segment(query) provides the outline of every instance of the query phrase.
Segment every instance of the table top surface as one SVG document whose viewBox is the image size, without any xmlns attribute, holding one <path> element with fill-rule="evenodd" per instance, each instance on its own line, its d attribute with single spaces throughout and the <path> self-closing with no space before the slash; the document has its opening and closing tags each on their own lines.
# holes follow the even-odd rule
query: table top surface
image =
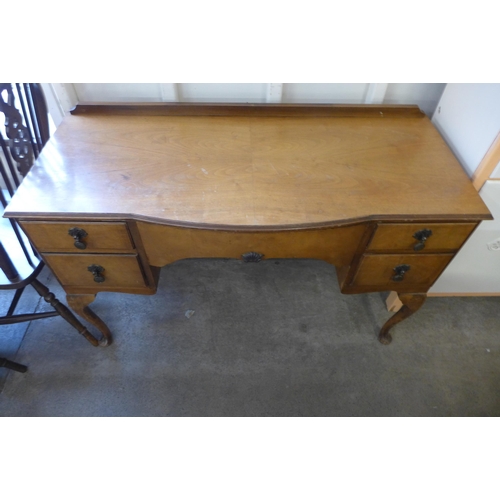
<svg viewBox="0 0 500 500">
<path fill-rule="evenodd" d="M 265 228 L 317 227 L 375 218 L 397 220 L 437 218 L 467 220 L 490 219 L 489 211 L 473 187 L 467 175 L 428 118 L 414 109 L 325 106 L 316 111 L 289 114 L 215 113 L 222 116 L 212 116 L 207 110 L 198 114 L 188 107 L 190 116 L 168 112 L 168 107 L 142 107 L 139 112 L 109 112 L 110 107 L 88 106 L 63 121 L 15 195 L 5 213 L 7 217 L 30 218 L 126 218 L 198 227 Z M 355 114 L 341 110 L 356 109 Z"/>
</svg>

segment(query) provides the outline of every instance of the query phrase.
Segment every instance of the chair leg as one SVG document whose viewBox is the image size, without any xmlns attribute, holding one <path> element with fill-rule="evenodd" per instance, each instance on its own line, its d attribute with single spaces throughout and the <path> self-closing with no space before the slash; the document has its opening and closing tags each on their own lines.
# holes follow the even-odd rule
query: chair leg
<svg viewBox="0 0 500 500">
<path fill-rule="evenodd" d="M 52 292 L 44 285 L 35 279 L 31 283 L 39 295 L 48 303 L 69 323 L 94 346 L 98 346 L 99 342 L 88 330 L 84 325 L 82 325 L 69 309 L 58 300 Z"/>
<path fill-rule="evenodd" d="M 21 288 L 17 289 L 6 316 L 12 316 L 17 305 L 21 297 L 24 290 L 25 290 L 25 286 Z"/>
<path fill-rule="evenodd" d="M 14 370 L 19 372 L 24 373 L 27 371 L 27 366 L 23 365 L 10 361 L 5 358 L 0 358 L 0 367 L 4 367 L 5 368 Z"/>
</svg>

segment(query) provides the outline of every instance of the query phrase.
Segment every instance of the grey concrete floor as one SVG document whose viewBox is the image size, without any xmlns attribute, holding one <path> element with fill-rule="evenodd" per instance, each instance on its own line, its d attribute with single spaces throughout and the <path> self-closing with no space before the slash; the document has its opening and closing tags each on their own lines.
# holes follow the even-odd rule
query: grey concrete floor
<svg viewBox="0 0 500 500">
<path fill-rule="evenodd" d="M 179 261 L 162 269 L 158 294 L 149 296 L 101 293 L 91 307 L 106 321 L 114 335 L 114 343 L 106 348 L 94 348 L 60 317 L 51 318 L 0 329 L 0 351 L 30 368 L 25 374 L 0 369 L 5 384 L 0 395 L 0 416 L 500 416 L 500 297 L 429 298 L 419 312 L 393 329 L 393 344 L 384 347 L 376 339 L 377 330 L 391 314 L 384 307 L 385 294 L 343 295 L 339 292 L 334 268 L 325 262 L 306 260 L 269 260 L 256 264 L 216 259 Z M 53 277 L 46 273 L 42 278 L 62 301 L 65 296 Z M 50 308 L 33 297 L 37 308 Z M 185 312 L 195 311 L 188 319 Z"/>
</svg>

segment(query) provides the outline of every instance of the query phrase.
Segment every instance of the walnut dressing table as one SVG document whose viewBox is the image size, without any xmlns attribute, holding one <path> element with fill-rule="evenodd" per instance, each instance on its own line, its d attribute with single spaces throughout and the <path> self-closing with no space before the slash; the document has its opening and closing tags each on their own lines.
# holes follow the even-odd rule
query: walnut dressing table
<svg viewBox="0 0 500 500">
<path fill-rule="evenodd" d="M 311 258 L 324 260 L 336 266 L 340 290 L 346 294 L 396 290 L 404 306 L 381 327 L 379 340 L 385 344 L 391 343 L 390 328 L 419 309 L 426 299 L 426 293 L 479 223 L 492 217 L 463 170 L 427 117 L 416 106 L 397 106 L 152 104 L 148 105 L 78 105 L 56 131 L 5 212 L 5 216 L 17 220 L 65 290 L 69 306 L 103 333 L 99 345 L 108 345 L 112 338 L 107 325 L 88 307 L 99 291 L 154 295 L 161 267 L 183 258 L 236 258 L 253 263 L 266 258 Z"/>
</svg>

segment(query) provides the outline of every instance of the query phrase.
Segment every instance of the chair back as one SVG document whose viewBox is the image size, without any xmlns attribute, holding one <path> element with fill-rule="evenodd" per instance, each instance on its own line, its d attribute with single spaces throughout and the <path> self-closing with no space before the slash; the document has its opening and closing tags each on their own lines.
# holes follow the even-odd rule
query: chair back
<svg viewBox="0 0 500 500">
<path fill-rule="evenodd" d="M 22 181 L 23 177 L 28 173 L 50 136 L 47 108 L 41 85 L 35 83 L 13 84 L 0 82 L 0 202 L 5 209 L 10 200 Z M 0 275 L 0 287 L 10 288 L 9 283 L 14 285 L 23 280 L 37 268 L 40 262 L 24 234 L 14 220 L 0 219 L 0 266 L 6 277 Z"/>
<path fill-rule="evenodd" d="M 2 155 L 0 155 L 0 173 L 5 188 L 11 197 L 23 178 L 29 171 L 50 136 L 47 108 L 43 93 L 40 84 L 22 84 L 0 83 L 0 113 L 4 113 L 4 119 L 0 127 L 0 143 Z"/>
</svg>

